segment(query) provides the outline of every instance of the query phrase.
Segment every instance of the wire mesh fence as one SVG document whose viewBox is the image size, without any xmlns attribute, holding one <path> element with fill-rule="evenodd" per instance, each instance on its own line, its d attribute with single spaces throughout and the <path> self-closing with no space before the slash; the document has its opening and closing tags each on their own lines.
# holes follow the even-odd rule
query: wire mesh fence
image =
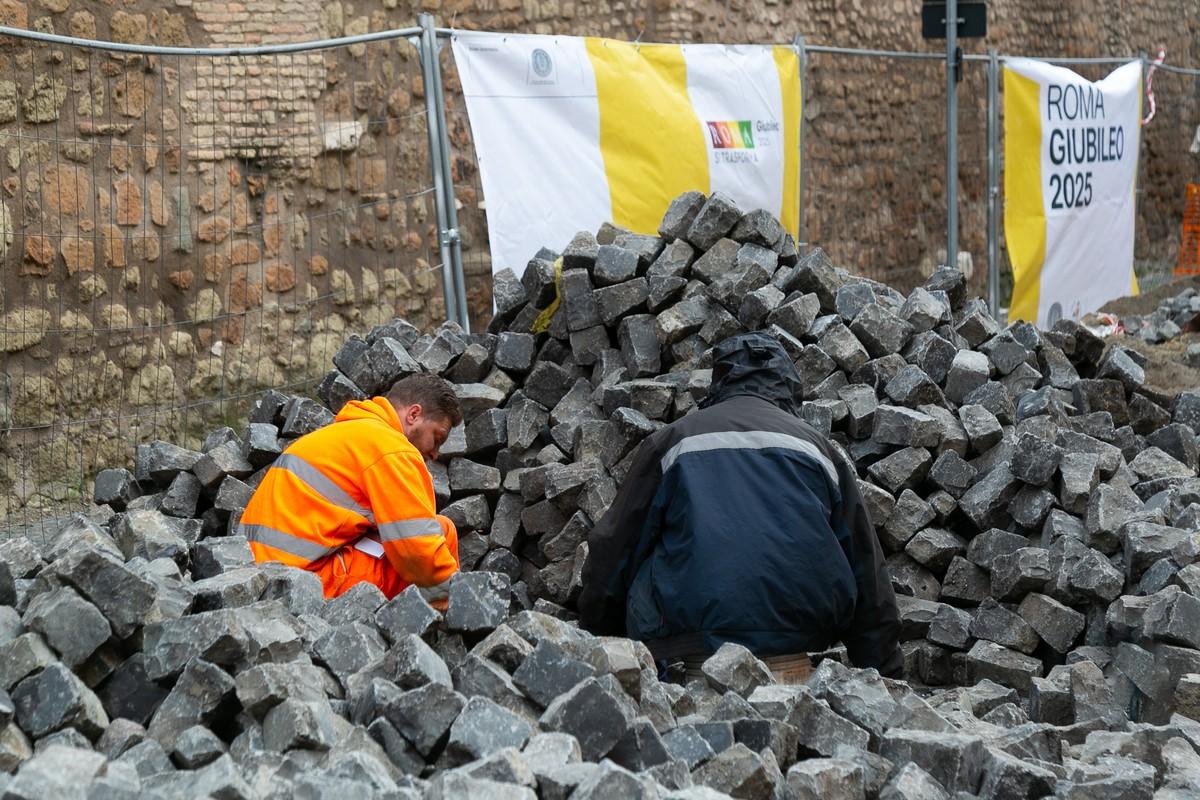
<svg viewBox="0 0 1200 800">
<path fill-rule="evenodd" d="M 959 231 L 957 264 L 967 276 L 969 293 L 983 297 L 987 294 L 989 237 L 988 218 L 989 193 L 988 172 L 988 62 L 964 61 L 961 66 L 962 77 L 958 89 L 958 191 Z M 946 246 L 942 243 L 937 250 L 937 256 L 944 256 Z M 948 263 L 942 257 L 938 263 Z"/>
<path fill-rule="evenodd" d="M 1183 210 L 1186 204 L 1188 184 L 1200 180 L 1200 76 L 1159 69 L 1154 72 L 1152 81 L 1155 104 L 1154 116 L 1142 129 L 1142 142 L 1139 175 L 1138 214 L 1135 243 L 1135 268 L 1142 290 L 1152 289 L 1171 280 L 1179 263 Z"/>
<path fill-rule="evenodd" d="M 446 150 L 429 136 L 428 88 L 415 28 L 351 40 L 264 50 L 207 52 L 11 38 L 0 46 L 0 105 L 0 262 L 0 528 L 86 506 L 96 470 L 129 464 L 136 443 L 160 438 L 197 449 L 214 427 L 242 425 L 247 406 L 267 388 L 310 394 L 347 336 L 400 315 L 425 328 L 446 318 L 447 227 L 437 213 L 438 175 L 446 158 L 472 329 L 482 331 L 491 313 L 491 275 L 486 210 L 469 119 L 444 30 L 436 62 L 443 82 Z M 837 264 L 907 292 L 946 260 L 945 64 L 939 56 L 842 52 L 817 47 L 808 51 L 803 116 L 803 239 L 826 249 Z M 1179 247 L 1179 226 L 1187 183 L 1196 179 L 1200 86 L 1196 75 L 1160 70 L 1155 76 L 1158 116 L 1143 132 L 1135 259 L 1143 289 L 1169 280 Z M 959 264 L 978 294 L 986 291 L 989 238 L 988 63 L 967 59 L 958 92 Z M 1000 305 L 1007 305 L 1012 278 L 999 224 Z M 1077 70 L 1088 79 L 1099 79 L 1110 67 L 1086 64 Z M 993 111 L 1002 125 L 1003 81 Z M 1002 180 L 996 187 L 996 213 L 1003 213 Z"/>
<path fill-rule="evenodd" d="M 851 271 L 907 290 L 921 281 L 932 267 L 944 260 L 946 235 L 945 188 L 944 64 L 941 60 L 898 57 L 870 58 L 840 53 L 811 52 L 808 57 L 804 109 L 803 165 L 805 242 L 825 249 L 835 263 Z"/>
<path fill-rule="evenodd" d="M 0 209 L 5 268 L 0 295 L 0 348 L 4 353 L 0 398 L 0 526 L 17 525 L 87 504 L 90 480 L 101 468 L 130 465 L 135 444 L 160 438 L 198 449 L 206 433 L 223 425 L 242 427 L 247 406 L 267 388 L 310 394 L 350 330 L 367 330 L 398 315 L 425 326 L 444 317 L 420 64 L 415 45 L 400 37 L 302 52 L 229 55 L 138 53 L 15 40 L 2 52 L 17 79 L 7 127 L 0 129 Z"/>
<path fill-rule="evenodd" d="M 449 40 L 443 38 L 439 58 L 445 89 L 445 112 L 454 199 L 458 214 L 459 231 L 462 241 L 462 266 L 469 307 L 472 311 L 471 330 L 484 330 L 490 320 L 492 305 L 492 265 L 488 243 L 486 207 L 471 127 Z"/>
</svg>

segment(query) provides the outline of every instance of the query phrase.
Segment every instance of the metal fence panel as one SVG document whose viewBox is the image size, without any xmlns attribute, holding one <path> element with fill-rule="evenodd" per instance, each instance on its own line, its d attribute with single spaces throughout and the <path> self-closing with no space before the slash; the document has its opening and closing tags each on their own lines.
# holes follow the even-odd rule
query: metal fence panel
<svg viewBox="0 0 1200 800">
<path fill-rule="evenodd" d="M 3 51 L 16 94 L 7 106 L 0 101 L 0 230 L 4 269 L 0 297 L 0 431 L 0 527 L 86 507 L 96 470 L 130 464 L 135 444 L 159 438 L 198 449 L 207 431 L 226 424 L 240 434 L 248 404 L 268 388 L 311 394 L 347 335 L 400 316 L 425 326 L 444 318 L 420 61 L 414 44 L 396 36 L 317 50 L 261 54 L 139 53 L 19 40 Z"/>
<path fill-rule="evenodd" d="M 445 114 L 450 147 L 448 155 L 452 177 L 452 184 L 461 240 L 464 280 L 473 331 L 483 331 L 490 321 L 492 306 L 492 262 L 489 249 L 486 206 L 472 130 L 449 40 L 446 36 L 440 55 L 445 91 Z M 561 248 L 568 243 L 546 242 L 544 246 Z"/>
<path fill-rule="evenodd" d="M 1140 288 L 1147 291 L 1171 280 L 1178 261 L 1187 183 L 1200 180 L 1200 93 L 1200 76 L 1158 69 L 1154 72 L 1152 82 L 1156 105 L 1155 116 L 1143 127 L 1139 171 L 1138 215 L 1135 244 L 1135 262 Z M 1149 113 L 1149 105 L 1144 101 L 1143 111 Z"/>
<path fill-rule="evenodd" d="M 943 263 L 946 239 L 944 62 L 937 60 L 884 56 L 872 57 L 809 51 L 804 106 L 804 195 L 805 238 L 809 246 L 822 246 L 838 266 L 907 291 L 917 284 L 939 263 Z M 847 92 L 850 75 L 860 78 L 864 72 L 876 76 L 865 92 Z"/>
<path fill-rule="evenodd" d="M 962 65 L 962 79 L 959 84 L 958 161 L 959 254 L 957 263 L 967 276 L 969 292 L 983 297 L 987 295 L 988 260 L 988 79 L 986 62 L 965 61 Z"/>
<path fill-rule="evenodd" d="M 491 275 L 485 205 L 466 108 L 448 45 L 436 52 L 437 75 L 425 75 L 417 35 L 433 40 L 433 19 L 422 16 L 421 27 L 332 42 L 304 43 L 250 51 L 78 45 L 58 37 L 22 34 L 1 51 L 0 126 L 0 449 L 0 528 L 87 506 L 96 470 L 130 463 L 134 444 L 160 438 L 197 449 L 214 426 L 241 426 L 248 404 L 266 388 L 311 393 L 348 334 L 401 316 L 426 327 L 446 318 L 455 287 L 442 285 L 460 264 L 447 228 L 456 228 L 472 328 L 483 329 L 491 312 Z M 850 270 L 908 291 L 946 260 L 945 66 L 937 55 L 807 48 L 802 146 L 804 238 Z M 1143 290 L 1169 280 L 1177 257 L 1184 193 L 1200 151 L 1200 80 L 1193 71 L 1159 70 L 1156 74 L 1157 117 L 1142 133 L 1135 260 Z M 958 92 L 959 261 L 974 292 L 985 293 L 989 247 L 989 111 L 1002 126 L 1003 81 L 989 109 L 988 63 L 967 59 Z M 1011 296 L 1011 274 L 1003 239 L 1003 138 L 995 136 L 995 203 L 1000 307 Z M 1089 80 L 1104 76 L 1111 64 L 1074 65 Z M 444 114 L 447 149 L 443 154 L 437 129 Z"/>
</svg>

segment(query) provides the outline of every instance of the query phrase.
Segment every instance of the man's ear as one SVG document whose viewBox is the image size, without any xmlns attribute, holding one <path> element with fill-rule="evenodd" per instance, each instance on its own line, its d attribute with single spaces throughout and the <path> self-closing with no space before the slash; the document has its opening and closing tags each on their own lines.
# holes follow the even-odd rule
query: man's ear
<svg viewBox="0 0 1200 800">
<path fill-rule="evenodd" d="M 405 413 L 405 419 L 409 424 L 413 424 L 421 417 L 423 410 L 420 404 L 413 404 L 408 406 Z"/>
</svg>

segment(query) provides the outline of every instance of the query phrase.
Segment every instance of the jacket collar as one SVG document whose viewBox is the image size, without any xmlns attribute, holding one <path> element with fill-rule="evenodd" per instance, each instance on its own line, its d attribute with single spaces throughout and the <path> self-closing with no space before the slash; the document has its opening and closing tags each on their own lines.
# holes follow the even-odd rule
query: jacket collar
<svg viewBox="0 0 1200 800">
<path fill-rule="evenodd" d="M 389 426 L 402 434 L 404 433 L 399 416 L 389 401 L 380 395 L 366 400 L 351 400 L 346 403 L 335 417 L 335 422 L 369 419 L 378 421 Z"/>
</svg>

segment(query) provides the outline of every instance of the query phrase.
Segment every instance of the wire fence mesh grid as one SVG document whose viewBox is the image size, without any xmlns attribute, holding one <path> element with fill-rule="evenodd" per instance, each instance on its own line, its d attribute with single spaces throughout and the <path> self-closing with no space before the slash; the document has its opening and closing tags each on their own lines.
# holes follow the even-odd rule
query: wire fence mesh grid
<svg viewBox="0 0 1200 800">
<path fill-rule="evenodd" d="M 347 335 L 402 315 L 423 326 L 444 318 L 420 67 L 415 45 L 399 37 L 308 52 L 228 55 L 132 53 L 14 40 L 0 55 L 18 78 L 10 105 L 1 104 L 0 153 L 0 247 L 5 265 L 0 293 L 0 431 L 0 526 L 17 526 L 86 506 L 94 473 L 106 467 L 130 466 L 135 444 L 160 438 L 195 449 L 213 428 L 243 426 L 248 405 L 267 387 L 310 395 Z"/>
<path fill-rule="evenodd" d="M 983 297 L 987 294 L 989 234 L 988 223 L 988 63 L 965 61 L 961 65 L 962 78 L 958 85 L 958 166 L 959 252 L 957 263 L 967 276 L 969 293 Z M 938 249 L 939 263 L 947 263 L 944 257 L 946 248 L 944 242 Z"/>
<path fill-rule="evenodd" d="M 1135 270 L 1142 290 L 1150 290 L 1172 280 L 1178 263 L 1182 232 L 1182 218 L 1187 196 L 1187 185 L 1200 179 L 1200 76 L 1156 69 L 1152 78 L 1155 101 L 1154 117 L 1142 128 L 1139 170 L 1138 213 L 1135 243 Z M 1144 104 L 1144 112 L 1149 113 L 1149 104 Z"/>
<path fill-rule="evenodd" d="M 442 39 L 439 57 L 443 78 L 446 103 L 445 114 L 449 142 L 454 201 L 458 212 L 459 232 L 462 239 L 462 263 L 468 306 L 472 310 L 471 327 L 473 331 L 483 330 L 490 320 L 492 305 L 492 265 L 488 243 L 486 207 L 471 127 L 449 39 Z"/>
<path fill-rule="evenodd" d="M 805 238 L 809 246 L 822 246 L 838 265 L 906 291 L 919 284 L 938 264 L 945 263 L 946 237 L 944 87 L 944 62 L 899 56 L 870 58 L 817 51 L 808 55 L 803 114 L 805 137 L 803 146 Z M 464 272 L 473 310 L 491 308 L 491 263 L 487 247 L 486 207 L 464 98 L 447 44 L 442 52 L 454 186 L 464 240 Z M 963 209 L 960 250 L 968 254 L 960 261 L 971 277 L 972 288 L 982 294 L 986 285 L 987 74 L 982 65 L 968 64 L 960 94 L 960 203 Z M 853 96 L 846 93 L 847 78 L 864 70 L 881 76 L 870 94 Z M 485 313 L 472 320 L 473 330 L 488 322 Z M 545 242 L 551 250 L 567 242 Z"/>
<path fill-rule="evenodd" d="M 808 55 L 803 108 L 804 238 L 809 246 L 821 246 L 838 266 L 906 291 L 921 282 L 937 263 L 943 263 L 946 238 L 945 177 L 946 173 L 945 96 L 945 67 L 942 61 L 896 57 L 869 58 L 837 53 L 812 52 Z M 853 92 L 846 90 L 851 84 L 860 88 Z M 863 80 L 864 73 L 875 79 Z"/>
<path fill-rule="evenodd" d="M 311 393 L 344 338 L 398 315 L 424 327 L 445 318 L 443 273 L 421 59 L 414 42 L 397 32 L 368 41 L 265 54 L 153 53 L 10 39 L 0 61 L 16 78 L 11 91 L 0 81 L 0 249 L 6 267 L 0 285 L 0 458 L 0 527 L 87 505 L 90 478 L 103 467 L 129 465 L 134 444 L 160 437 L 195 449 L 215 426 L 240 427 L 248 405 L 267 388 Z M 946 259 L 945 64 L 937 58 L 809 52 L 805 85 L 803 159 L 806 240 L 825 248 L 839 265 L 907 291 Z M 1192 177 L 1200 83 L 1195 76 L 1158 71 L 1158 118 L 1142 132 L 1136 259 L 1144 290 L 1170 279 L 1186 182 Z M 492 303 L 485 203 L 467 115 L 449 44 L 443 36 L 438 56 L 444 83 L 451 180 L 473 329 L 483 329 Z M 959 88 L 960 263 L 981 295 L 987 281 L 987 64 L 967 60 Z M 1001 303 L 1006 305 L 1012 282 L 1000 225 Z M 1077 71 L 1094 80 L 1109 68 L 1083 65 Z"/>
</svg>

